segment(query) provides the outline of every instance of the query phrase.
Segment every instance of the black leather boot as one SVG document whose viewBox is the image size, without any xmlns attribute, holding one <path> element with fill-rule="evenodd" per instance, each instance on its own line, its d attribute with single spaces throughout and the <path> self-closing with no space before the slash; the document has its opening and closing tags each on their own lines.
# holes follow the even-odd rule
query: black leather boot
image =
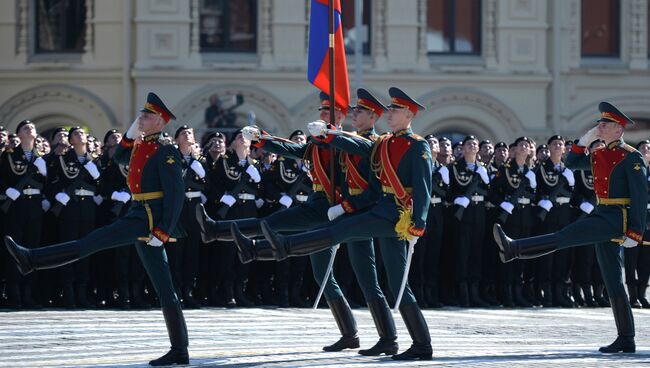
<svg viewBox="0 0 650 368">
<path fill-rule="evenodd" d="M 541 290 L 543 295 L 541 300 L 543 308 L 544 307 L 553 307 L 553 292 L 550 283 L 543 283 L 541 286 Z"/>
<path fill-rule="evenodd" d="M 190 287 L 184 287 L 182 296 L 183 300 L 183 304 L 185 308 L 197 309 L 201 309 L 201 304 L 193 297 L 192 292 L 192 288 Z"/>
<path fill-rule="evenodd" d="M 71 263 L 78 260 L 80 255 L 80 250 L 77 241 L 67 242 L 40 248 L 28 249 L 23 247 L 18 244 L 9 236 L 4 236 L 5 244 L 9 253 L 15 261 L 20 272 L 24 275 L 26 275 L 35 270 L 54 268 Z"/>
<path fill-rule="evenodd" d="M 251 307 L 255 305 L 245 294 L 244 289 L 244 282 L 242 281 L 235 281 L 234 284 L 234 297 L 236 302 L 239 307 Z"/>
<path fill-rule="evenodd" d="M 174 304 L 176 305 L 163 307 L 162 309 L 171 345 L 170 351 L 168 353 L 157 359 L 150 361 L 148 365 L 155 366 L 165 366 L 177 364 L 181 365 L 185 365 L 189 364 L 188 342 L 188 337 L 186 324 L 180 304 Z"/>
<path fill-rule="evenodd" d="M 583 284 L 582 286 L 582 290 L 584 294 L 585 307 L 591 308 L 595 308 L 600 306 L 598 304 L 595 300 L 592 291 L 592 286 L 589 284 Z"/>
<path fill-rule="evenodd" d="M 433 308 L 435 309 L 444 307 L 442 306 L 444 305 L 440 302 L 439 297 L 439 291 L 437 286 L 435 286 L 431 287 L 425 288 L 425 297 L 426 297 L 429 308 Z"/>
<path fill-rule="evenodd" d="M 402 305 L 399 309 L 402 317 L 412 340 L 413 341 L 411 347 L 402 353 L 392 356 L 393 360 L 432 360 L 432 353 L 431 340 L 427 324 L 421 311 L 415 302 L 406 305 Z"/>
<path fill-rule="evenodd" d="M 323 350 L 329 352 L 334 352 L 346 349 L 351 349 L 360 348 L 359 339 L 357 333 L 357 326 L 350 307 L 344 297 L 327 301 L 342 336 L 338 341 L 331 345 L 323 347 Z"/>
<path fill-rule="evenodd" d="M 564 283 L 554 283 L 553 296 L 553 302 L 554 306 L 558 307 L 569 308 L 574 308 L 573 302 L 569 298 L 564 291 Z"/>
<path fill-rule="evenodd" d="M 523 289 L 523 285 L 520 283 L 518 283 L 514 285 L 514 301 L 516 305 L 516 306 L 526 308 L 532 308 L 533 306 L 524 296 Z"/>
<path fill-rule="evenodd" d="M 260 220 L 256 218 L 250 218 L 234 220 L 228 220 L 216 221 L 209 217 L 204 206 L 201 204 L 196 207 L 195 212 L 196 218 L 200 228 L 202 243 L 209 243 L 217 240 L 226 241 L 231 241 L 233 240 L 230 229 L 232 223 L 237 223 L 243 234 L 250 237 L 261 235 L 259 224 Z"/>
<path fill-rule="evenodd" d="M 293 235 L 286 236 L 278 234 L 269 227 L 265 220 L 261 224 L 262 231 L 274 252 L 276 261 L 281 261 L 290 256 L 302 256 L 311 254 L 328 248 L 333 246 L 329 229 L 320 229 Z"/>
<path fill-rule="evenodd" d="M 638 290 L 636 284 L 627 284 L 630 306 L 633 308 L 639 309 L 641 308 L 641 304 L 638 299 Z"/>
<path fill-rule="evenodd" d="M 650 308 L 650 303 L 645 296 L 646 294 L 647 285 L 640 285 L 638 288 L 638 299 L 644 309 Z"/>
<path fill-rule="evenodd" d="M 615 298 L 610 298 L 613 313 L 617 329 L 618 336 L 612 344 L 599 348 L 600 353 L 616 353 L 620 352 L 627 353 L 634 353 L 636 348 L 634 339 L 635 333 L 634 321 L 631 308 L 628 300 L 623 296 Z"/>
<path fill-rule="evenodd" d="M 38 309 L 42 308 L 42 304 L 41 306 L 33 297 L 32 288 L 33 281 L 30 281 L 24 286 L 23 291 L 22 303 L 24 308 L 29 309 Z"/>
<path fill-rule="evenodd" d="M 134 282 L 131 287 L 131 292 L 130 303 L 133 308 L 142 309 L 146 309 L 151 308 L 151 304 L 150 304 L 144 299 L 142 294 L 143 290 L 143 286 L 141 282 Z"/>
<path fill-rule="evenodd" d="M 75 289 L 76 301 L 78 307 L 84 309 L 89 309 L 93 307 L 94 306 L 88 299 L 87 288 L 87 284 L 83 283 L 82 284 L 78 284 Z"/>
<path fill-rule="evenodd" d="M 22 309 L 23 307 L 19 284 L 15 283 L 11 283 L 6 286 L 7 303 L 9 308 L 14 309 Z"/>
<path fill-rule="evenodd" d="M 129 296 L 129 289 L 127 285 L 125 284 L 120 284 L 117 289 L 117 293 L 118 293 L 117 297 L 115 301 L 115 307 L 119 309 L 129 309 L 130 307 Z"/>
<path fill-rule="evenodd" d="M 586 302 L 582 294 L 583 289 L 581 284 L 575 282 L 572 286 L 572 291 L 573 299 L 576 304 L 581 307 L 586 305 Z"/>
<path fill-rule="evenodd" d="M 605 297 L 604 295 L 605 291 L 605 286 L 602 284 L 598 284 L 600 285 L 596 285 L 594 293 L 594 298 L 600 307 L 609 307 L 611 306 L 609 302 Z"/>
<path fill-rule="evenodd" d="M 479 290 L 479 286 L 478 283 L 471 283 L 469 287 L 469 291 L 470 305 L 473 307 L 483 308 L 487 308 L 491 305 L 481 298 Z"/>
<path fill-rule="evenodd" d="M 495 295 L 495 287 L 494 283 L 489 282 L 491 283 L 486 283 L 482 284 L 480 289 L 481 293 L 480 294 L 483 300 L 484 300 L 491 306 L 497 306 L 500 304 L 496 298 Z"/>
<path fill-rule="evenodd" d="M 373 300 L 368 302 L 368 308 L 373 318 L 380 339 L 371 349 L 359 350 L 358 353 L 365 356 L 378 356 L 382 354 L 391 355 L 396 354 L 398 350 L 397 335 L 395 323 L 388 305 L 385 298 Z"/>
<path fill-rule="evenodd" d="M 502 287 L 501 303 L 503 307 L 510 308 L 514 308 L 515 304 L 513 299 L 512 286 L 511 284 L 503 284 Z"/>
<path fill-rule="evenodd" d="M 463 308 L 469 308 L 470 306 L 469 289 L 467 283 L 462 282 L 458 284 L 458 302 L 460 307 Z"/>
<path fill-rule="evenodd" d="M 554 233 L 515 240 L 508 237 L 499 224 L 495 224 L 493 228 L 493 235 L 499 249 L 499 256 L 502 262 L 505 263 L 517 259 L 529 259 L 536 258 L 554 252 L 557 248 L 557 235 Z"/>
<path fill-rule="evenodd" d="M 233 222 L 230 226 L 230 230 L 232 238 L 236 246 L 239 258 L 241 263 L 246 264 L 255 260 L 264 261 L 275 261 L 273 250 L 270 246 L 269 242 L 265 240 L 253 240 L 244 235 L 240 230 L 237 223 Z"/>
</svg>

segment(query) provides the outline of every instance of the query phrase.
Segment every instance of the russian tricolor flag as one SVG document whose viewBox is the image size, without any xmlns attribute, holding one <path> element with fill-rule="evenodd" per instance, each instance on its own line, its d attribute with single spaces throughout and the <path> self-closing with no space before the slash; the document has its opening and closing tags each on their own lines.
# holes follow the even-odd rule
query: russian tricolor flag
<svg viewBox="0 0 650 368">
<path fill-rule="evenodd" d="M 342 107 L 348 107 L 350 99 L 348 75 L 347 70 L 341 18 L 341 9 L 340 0 L 311 0 L 311 6 L 309 40 L 308 71 L 308 81 L 314 85 L 322 91 L 330 95 L 329 54 L 329 30 L 328 1 L 334 1 L 334 35 L 335 103 Z"/>
</svg>

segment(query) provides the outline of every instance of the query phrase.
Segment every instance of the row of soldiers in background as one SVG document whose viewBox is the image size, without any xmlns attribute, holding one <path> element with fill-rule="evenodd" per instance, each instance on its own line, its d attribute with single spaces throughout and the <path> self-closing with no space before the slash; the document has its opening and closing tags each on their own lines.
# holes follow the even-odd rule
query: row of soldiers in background
<svg viewBox="0 0 650 368">
<path fill-rule="evenodd" d="M 607 300 L 592 246 L 563 251 L 535 260 L 523 260 L 501 264 L 490 232 L 497 221 L 516 237 L 553 232 L 593 210 L 595 202 L 591 172 L 566 170 L 562 161 L 568 144 L 560 135 L 539 146 L 532 140 L 523 136 L 510 145 L 467 137 L 453 147 L 450 139 L 427 136 L 434 158 L 433 187 L 426 235 L 418 242 L 409 280 L 422 307 L 457 305 L 462 307 L 513 306 L 608 306 Z M 183 157 L 186 197 L 181 221 L 189 237 L 166 245 L 174 282 L 186 308 L 205 305 L 234 307 L 267 304 L 304 307 L 317 291 L 305 257 L 291 258 L 282 262 L 255 262 L 245 265 L 238 262 L 232 242 L 202 243 L 194 214 L 195 206 L 203 202 L 211 217 L 222 219 L 263 217 L 280 209 L 306 201 L 312 185 L 307 166 L 300 160 L 289 159 L 251 147 L 237 132 L 229 142 L 221 132 L 208 136 L 203 147 L 197 146 L 193 130 L 184 125 L 175 132 L 174 140 Z M 106 133 L 102 145 L 78 127 L 56 129 L 50 142 L 37 135 L 35 125 L 27 121 L 19 123 L 13 142 L 2 128 L 0 138 L 4 151 L 0 160 L 1 193 L 7 196 L 2 205 L 4 232 L 28 247 L 77 239 L 125 214 L 131 199 L 126 182 L 128 168 L 117 165 L 110 160 L 122 135 L 114 129 Z M 20 276 L 2 248 L 2 303 L 12 308 L 36 308 L 42 306 L 83 307 L 105 306 L 144 308 L 156 303 L 144 272 L 131 247 L 119 247 L 59 269 Z M 650 307 L 645 297 L 650 269 L 647 247 L 625 249 L 626 277 L 632 306 Z M 363 298 L 353 276 L 346 253 L 347 246 L 341 248 L 334 271 L 351 305 L 363 304 Z M 308 138 L 302 131 L 294 131 L 288 139 L 302 144 Z M 650 158 L 650 141 L 636 145 L 646 158 Z M 590 149 L 602 148 L 602 142 L 595 142 Z"/>
</svg>

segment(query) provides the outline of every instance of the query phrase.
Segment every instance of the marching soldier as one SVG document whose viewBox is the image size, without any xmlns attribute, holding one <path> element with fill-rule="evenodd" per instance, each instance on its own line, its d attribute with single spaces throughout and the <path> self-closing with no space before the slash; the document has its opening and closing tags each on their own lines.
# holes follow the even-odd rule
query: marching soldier
<svg viewBox="0 0 650 368">
<path fill-rule="evenodd" d="M 541 233 L 555 232 L 570 223 L 572 211 L 570 201 L 575 181 L 573 173 L 565 164 L 563 158 L 565 140 L 562 136 L 556 135 L 548 139 L 547 144 L 550 154 L 549 159 L 538 164 L 536 179 L 538 184 L 537 193 L 537 201 L 538 211 L 536 215 L 541 222 L 540 229 Z M 570 259 L 573 253 L 571 249 L 562 249 L 555 253 L 541 258 L 537 261 L 537 272 L 536 276 L 539 287 L 543 293 L 541 304 L 546 307 L 557 306 L 568 308 L 572 308 L 573 304 L 569 297 L 565 284 L 569 275 Z"/>
<path fill-rule="evenodd" d="M 602 288 L 598 286 L 603 284 L 601 281 L 594 285 L 594 281 L 601 279 L 600 272 L 597 267 L 595 260 L 596 257 L 594 247 L 575 247 L 575 257 L 572 276 L 574 301 L 580 306 L 595 307 L 600 306 L 594 298 L 592 291 L 592 286 L 596 289 L 598 298 L 602 298 Z M 577 220 L 581 219 L 592 213 L 597 203 L 596 193 L 594 191 L 594 177 L 591 170 L 574 170 L 575 184 L 571 204 L 578 210 Z M 590 153 L 605 147 L 605 143 L 599 139 L 594 141 L 589 145 L 588 149 Z"/>
<path fill-rule="evenodd" d="M 170 267 L 177 290 L 181 290 L 183 305 L 187 308 L 200 308 L 200 304 L 194 297 L 194 288 L 198 271 L 199 259 L 200 230 L 194 214 L 196 206 L 202 203 L 203 193 L 206 181 L 205 158 L 197 152 L 193 129 L 184 124 L 176 130 L 174 137 L 183 160 L 181 161 L 184 184 L 185 199 L 179 222 L 188 235 L 174 244 L 170 243 L 166 244 L 166 250 L 170 259 Z"/>
<path fill-rule="evenodd" d="M 54 169 L 50 173 L 49 182 L 56 201 L 51 210 L 59 217 L 60 241 L 70 241 L 78 239 L 95 229 L 96 210 L 97 206 L 96 200 L 98 180 L 100 176 L 99 170 L 87 147 L 86 133 L 80 126 L 74 126 L 68 132 L 68 138 L 72 147 L 63 155 L 58 156 L 58 161 L 53 164 Z M 63 267 L 59 270 L 59 274 L 63 295 L 63 302 L 65 307 L 75 307 L 88 308 L 92 305 L 88 299 L 89 269 L 89 259 L 81 259 L 77 263 Z"/>
<path fill-rule="evenodd" d="M 430 198 L 431 172 L 432 164 L 430 150 L 426 141 L 412 133 L 411 122 L 416 113 L 424 107 L 397 88 L 393 87 L 388 90 L 392 101 L 388 111 L 388 124 L 393 133 L 382 136 L 376 142 L 351 136 L 328 134 L 325 140 L 350 153 L 361 154 L 369 158 L 374 175 L 369 176 L 372 182 L 363 194 L 345 199 L 340 206 L 348 213 L 358 213 L 343 218 L 317 230 L 286 236 L 279 235 L 263 220 L 261 224 L 263 232 L 273 251 L 276 260 L 282 260 L 290 256 L 299 256 L 319 252 L 350 240 L 374 236 L 380 238 L 381 251 L 391 291 L 395 295 L 399 294 L 402 278 L 409 276 L 405 274 L 407 258 L 406 239 L 411 251 L 418 239 L 424 234 Z M 400 354 L 393 355 L 393 360 L 431 360 L 432 352 L 428 328 L 415 298 L 407 282 L 399 308 L 413 342 L 410 348 Z M 364 211 L 368 204 L 367 199 L 380 194 L 380 198 L 377 204 Z M 338 211 L 339 204 L 329 211 Z M 310 129 L 323 132 L 322 127 Z M 234 234 L 238 230 L 233 226 Z M 251 251 L 239 248 L 245 252 Z"/>
<path fill-rule="evenodd" d="M 573 147 L 567 158 L 568 167 L 574 169 L 594 169 L 594 187 L 597 197 L 598 206 L 590 215 L 567 226 L 556 232 L 533 237 L 514 240 L 508 237 L 499 225 L 495 225 L 493 233 L 500 251 L 501 261 L 506 262 L 519 258 L 524 259 L 534 258 L 566 248 L 596 243 L 596 253 L 609 296 L 619 337 L 612 344 L 600 348 L 601 353 L 635 352 L 635 331 L 632 310 L 623 285 L 622 262 L 619 244 L 626 248 L 636 246 L 643 241 L 643 234 L 646 228 L 648 189 L 646 165 L 640 153 L 621 139 L 626 126 L 635 124 L 634 122 L 608 102 L 600 102 L 599 107 L 601 115 L 597 126 L 592 128 Z M 585 156 L 585 148 L 597 138 L 603 139 L 608 146 Z"/>
<path fill-rule="evenodd" d="M 502 224 L 509 232 L 521 237 L 529 236 L 532 224 L 532 204 L 535 198 L 536 176 L 527 164 L 527 159 L 529 155 L 529 139 L 525 137 L 520 137 L 515 140 L 514 156 L 501 166 L 491 184 L 490 193 L 492 202 L 498 205 L 496 221 Z M 505 264 L 501 269 L 502 302 L 505 307 L 512 307 L 516 305 L 522 307 L 533 307 L 523 296 L 523 272 L 524 265 L 523 261 Z"/>
<path fill-rule="evenodd" d="M 456 264 L 456 277 L 459 303 L 461 307 L 485 307 L 490 306 L 480 297 L 479 284 L 481 276 L 483 238 L 485 227 L 485 202 L 488 192 L 489 178 L 486 168 L 477 158 L 479 141 L 473 136 L 467 136 L 462 142 L 463 155 L 448 167 L 450 178 L 449 190 L 447 194 L 449 201 L 454 203 L 454 222 L 455 240 L 457 244 Z"/>
<path fill-rule="evenodd" d="M 43 191 L 48 175 L 46 162 L 35 148 L 34 141 L 37 135 L 35 126 L 29 119 L 19 123 L 15 131 L 21 142 L 16 148 L 7 148 L 2 154 L 0 161 L 0 172 L 2 191 L 7 197 L 1 207 L 5 214 L 5 222 L 4 227 L 7 235 L 14 237 L 24 244 L 29 248 L 36 248 L 40 243 L 40 232 L 43 216 L 43 209 L 46 200 L 43 195 Z M 22 278 L 15 268 L 4 264 L 3 268 L 7 270 L 7 278 L 6 291 L 9 307 L 14 308 L 36 308 L 40 307 L 39 303 L 34 299 L 36 275 L 32 275 Z"/>
<path fill-rule="evenodd" d="M 177 227 L 184 196 L 180 153 L 174 147 L 162 145 L 158 139 L 165 124 L 174 117 L 157 95 L 150 93 L 140 115 L 127 132 L 114 156 L 115 161 L 124 164 L 128 162 L 130 167 L 128 181 L 134 202 L 126 215 L 109 225 L 98 229 L 80 239 L 38 249 L 27 249 L 19 245 L 9 236 L 5 237 L 5 245 L 16 262 L 21 273 L 27 274 L 35 270 L 59 267 L 79 260 L 99 251 L 135 242 L 137 251 L 158 294 L 171 343 L 171 350 L 161 358 L 150 361 L 150 365 L 157 366 L 189 363 L 187 329 L 179 301 L 174 291 L 163 244 L 183 234 L 182 228 Z"/>
</svg>

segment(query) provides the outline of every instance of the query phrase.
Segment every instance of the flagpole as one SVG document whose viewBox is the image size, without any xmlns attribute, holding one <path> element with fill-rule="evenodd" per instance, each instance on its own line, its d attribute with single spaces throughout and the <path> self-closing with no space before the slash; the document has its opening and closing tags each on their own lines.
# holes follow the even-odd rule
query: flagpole
<svg viewBox="0 0 650 368">
<path fill-rule="evenodd" d="M 336 127 L 335 114 L 335 74 L 334 65 L 335 61 L 334 54 L 334 25 L 335 21 L 334 4 L 334 0 L 328 0 L 329 14 L 329 78 L 329 85 L 330 117 L 329 121 L 331 126 Z M 335 160 L 335 149 L 331 146 L 330 149 L 329 172 L 331 186 L 330 195 L 331 205 L 336 205 L 336 196 Z"/>
</svg>

